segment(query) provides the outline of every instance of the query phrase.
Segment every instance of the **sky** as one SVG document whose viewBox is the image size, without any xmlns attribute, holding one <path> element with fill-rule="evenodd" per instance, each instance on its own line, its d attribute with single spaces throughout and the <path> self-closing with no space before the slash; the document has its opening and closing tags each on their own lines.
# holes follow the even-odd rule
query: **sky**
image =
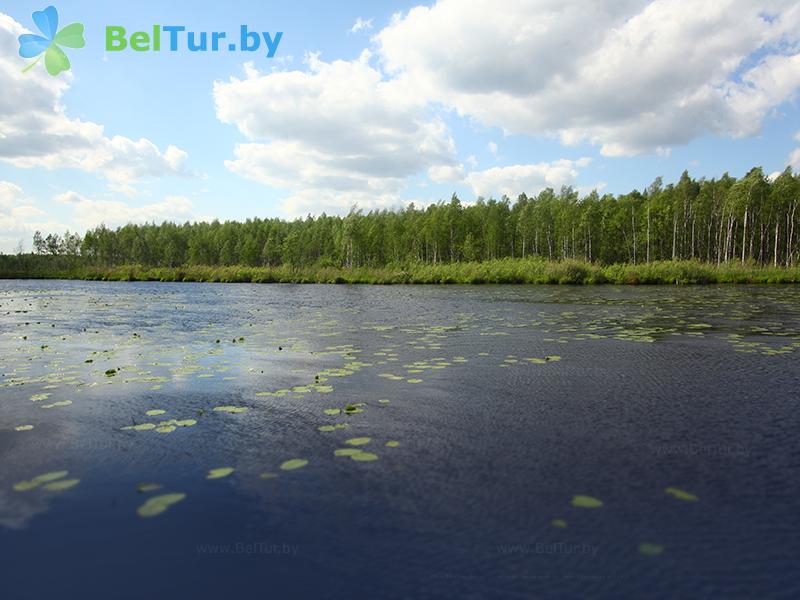
<svg viewBox="0 0 800 600">
<path fill-rule="evenodd" d="M 83 231 L 103 223 L 113 228 L 128 222 L 222 220 L 346 213 L 354 206 L 367 210 L 448 200 L 454 192 L 465 202 L 570 185 L 583 192 L 622 193 L 647 187 L 657 176 L 674 182 L 685 169 L 695 177 L 741 176 L 755 165 L 772 174 L 790 166 L 800 170 L 800 4 L 795 1 L 701 0 L 439 0 L 435 2 L 319 1 L 138 2 L 134 4 L 61 0 L 56 5 L 60 28 L 76 21 L 84 24 L 84 48 L 64 48 L 72 68 L 52 77 L 41 62 L 22 73 L 35 59 L 19 56 L 19 35 L 39 32 L 31 14 L 47 7 L 46 2 L 1 0 L 0 5 L 0 252 L 30 249 L 33 232 Z M 256 51 L 189 52 L 183 33 L 174 52 L 164 32 L 160 51 L 106 50 L 106 26 L 124 26 L 127 40 L 136 31 L 153 32 L 153 26 L 179 25 L 193 32 L 226 32 L 227 39 L 239 43 L 240 28 L 282 36 L 271 58 L 262 44 Z"/>
</svg>

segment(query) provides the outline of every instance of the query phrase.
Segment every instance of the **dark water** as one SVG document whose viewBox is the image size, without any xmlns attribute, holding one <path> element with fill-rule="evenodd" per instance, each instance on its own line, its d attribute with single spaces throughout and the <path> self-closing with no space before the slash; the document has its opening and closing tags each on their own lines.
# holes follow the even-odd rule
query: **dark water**
<svg viewBox="0 0 800 600">
<path fill-rule="evenodd" d="M 619 288 L 615 287 L 392 287 L 46 282 L 0 282 L 0 597 L 5 598 L 223 598 L 548 598 L 552 597 L 789 598 L 800 595 L 800 415 L 800 287 Z M 80 480 L 69 489 L 14 489 L 14 485 L 53 471 L 69 471 L 56 481 Z M 154 518 L 136 514 L 148 498 L 172 492 L 187 496 Z M 369 462 L 333 454 L 359 436 L 372 438 L 358 449 L 379 457 Z M 197 421 L 171 431 L 121 429 L 171 419 Z M 572 506 L 575 494 L 601 499 L 599 509 Z M 222 466 L 236 469 L 227 477 L 208 480 L 208 471 Z M 361 411 L 330 416 L 323 411 L 349 404 Z M 284 460 L 307 459 L 303 468 L 282 471 Z M 670 486 L 693 494 L 693 502 L 664 492 Z M 219 406 L 247 407 L 244 413 L 214 411 Z M 157 491 L 137 491 L 145 481 L 162 485 Z M 655 545 L 661 554 L 642 554 L 642 543 Z M 325 432 L 317 427 L 342 423 L 349 427 Z"/>
</svg>

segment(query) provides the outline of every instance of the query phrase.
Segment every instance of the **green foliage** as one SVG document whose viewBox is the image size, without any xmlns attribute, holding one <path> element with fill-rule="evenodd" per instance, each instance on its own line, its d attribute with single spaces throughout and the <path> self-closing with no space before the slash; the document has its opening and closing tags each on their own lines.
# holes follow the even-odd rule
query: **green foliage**
<svg viewBox="0 0 800 600">
<path fill-rule="evenodd" d="M 138 265 L 123 265 L 110 267 L 86 266 L 47 272 L 47 277 L 58 278 L 112 281 L 172 281 L 266 283 L 395 284 L 620 284 L 638 285 L 661 284 L 748 283 L 800 283 L 800 267 L 788 268 L 745 264 L 735 261 L 719 265 L 692 261 L 662 261 L 636 265 L 626 264 L 599 265 L 575 260 L 549 261 L 538 258 L 505 258 L 479 262 L 397 265 L 381 267 L 294 267 L 287 265 L 270 267 L 218 266 L 191 266 L 176 268 L 157 267 L 149 268 Z M 2 269 L 0 277 L 42 276 L 43 269 L 22 273 Z M 1 266 L 5 257 L 0 257 Z"/>
<path fill-rule="evenodd" d="M 725 174 L 719 180 L 692 179 L 685 171 L 677 183 L 664 186 L 660 177 L 644 191 L 615 196 L 593 192 L 581 199 L 572 188 L 546 189 L 533 198 L 521 193 L 515 202 L 482 198 L 466 206 L 456 197 L 424 208 L 411 205 L 399 211 L 352 211 L 345 217 L 323 215 L 290 221 L 257 218 L 239 222 L 131 224 L 113 230 L 101 225 L 81 237 L 74 234 L 34 236 L 34 253 L 0 257 L 0 277 L 74 277 L 127 280 L 256 282 L 495 283 L 671 283 L 738 282 L 767 279 L 771 282 L 792 281 L 800 247 L 800 177 L 789 168 L 775 178 L 767 178 L 759 167 L 737 180 Z"/>
</svg>

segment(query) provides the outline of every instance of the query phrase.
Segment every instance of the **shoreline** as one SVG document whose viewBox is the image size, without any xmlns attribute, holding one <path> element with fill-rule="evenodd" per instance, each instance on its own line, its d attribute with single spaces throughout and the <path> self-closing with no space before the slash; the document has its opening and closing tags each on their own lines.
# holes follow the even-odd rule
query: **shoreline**
<svg viewBox="0 0 800 600">
<path fill-rule="evenodd" d="M 800 267 L 769 267 L 737 263 L 710 264 L 697 261 L 668 261 L 639 264 L 623 264 L 603 265 L 569 260 L 554 262 L 532 259 L 499 259 L 494 261 L 349 268 L 320 266 L 294 267 L 286 265 L 271 267 L 223 266 L 146 267 L 139 265 L 125 265 L 105 267 L 75 265 L 71 267 L 47 268 L 40 259 L 25 268 L 0 268 L 0 279 L 48 279 L 102 281 L 152 281 L 175 282 L 335 284 L 412 285 L 456 284 L 475 285 L 485 284 L 594 285 L 610 284 L 617 285 L 792 284 L 800 283 Z"/>
</svg>

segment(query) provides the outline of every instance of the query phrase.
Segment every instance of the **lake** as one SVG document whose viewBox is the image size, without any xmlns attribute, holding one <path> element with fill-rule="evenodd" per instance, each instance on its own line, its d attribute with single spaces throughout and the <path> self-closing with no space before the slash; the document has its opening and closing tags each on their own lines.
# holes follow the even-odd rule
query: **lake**
<svg viewBox="0 0 800 600">
<path fill-rule="evenodd" d="M 0 281 L 0 542 L 3 598 L 107 598 L 180 597 L 331 598 L 796 597 L 800 590 L 800 412 L 800 287 L 702 287 L 356 286 Z"/>
</svg>

